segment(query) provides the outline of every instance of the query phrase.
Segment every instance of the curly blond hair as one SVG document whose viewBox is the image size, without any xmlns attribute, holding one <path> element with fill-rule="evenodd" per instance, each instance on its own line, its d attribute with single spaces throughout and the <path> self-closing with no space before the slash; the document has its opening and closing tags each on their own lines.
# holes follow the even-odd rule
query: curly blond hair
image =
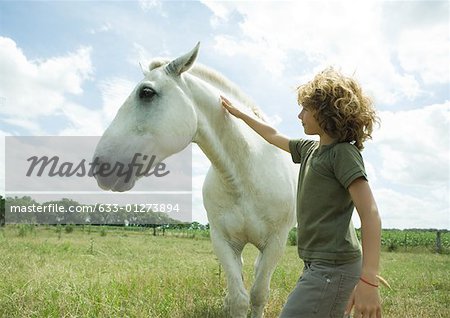
<svg viewBox="0 0 450 318">
<path fill-rule="evenodd" d="M 364 149 L 363 142 L 371 138 L 374 124 L 379 122 L 378 118 L 375 113 L 372 100 L 366 95 L 362 91 L 361 87 L 355 79 L 343 75 L 332 67 L 329 67 L 315 76 L 313 80 L 297 88 L 298 98 L 298 103 L 306 109 L 313 112 L 313 115 L 324 132 L 339 142 L 351 142 L 360 150 Z"/>
</svg>

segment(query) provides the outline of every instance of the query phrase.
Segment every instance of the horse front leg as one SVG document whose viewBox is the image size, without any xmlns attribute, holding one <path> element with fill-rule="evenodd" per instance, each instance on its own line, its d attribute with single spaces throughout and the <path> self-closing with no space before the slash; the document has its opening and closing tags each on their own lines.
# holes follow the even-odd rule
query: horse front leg
<svg viewBox="0 0 450 318">
<path fill-rule="evenodd" d="M 272 237 L 262 249 L 255 263 L 255 279 L 251 291 L 251 318 L 259 318 L 263 317 L 264 309 L 265 305 L 267 304 L 270 292 L 270 281 L 277 264 L 284 252 L 286 244 L 287 234 L 283 233 Z"/>
<path fill-rule="evenodd" d="M 232 242 L 228 241 L 222 236 L 211 230 L 211 239 L 215 253 L 224 269 L 227 281 L 227 294 L 224 301 L 224 309 L 228 316 L 234 318 L 246 318 L 249 305 L 249 297 L 244 285 L 242 274 L 242 260 L 241 256 L 244 244 L 237 242 Z"/>
</svg>

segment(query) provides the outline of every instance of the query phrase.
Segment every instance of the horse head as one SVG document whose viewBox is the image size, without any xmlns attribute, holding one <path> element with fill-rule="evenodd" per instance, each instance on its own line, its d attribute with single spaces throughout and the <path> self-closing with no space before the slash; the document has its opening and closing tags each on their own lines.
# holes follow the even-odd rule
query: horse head
<svg viewBox="0 0 450 318">
<path fill-rule="evenodd" d="M 139 175 L 136 171 L 139 165 L 145 166 L 144 159 L 152 158 L 155 165 L 171 155 L 180 152 L 191 143 L 197 130 L 197 114 L 186 83 L 183 77 L 183 73 L 189 70 L 195 62 L 199 48 L 199 43 L 190 52 L 167 63 L 152 63 L 148 71 L 144 72 L 145 77 L 134 89 L 119 110 L 97 145 L 94 156 L 95 169 L 94 174 L 98 184 L 103 190 L 126 191 L 132 188 Z M 106 167 L 116 167 L 123 169 L 133 169 L 131 174 L 120 173 L 119 169 L 111 173 L 103 173 Z"/>
</svg>

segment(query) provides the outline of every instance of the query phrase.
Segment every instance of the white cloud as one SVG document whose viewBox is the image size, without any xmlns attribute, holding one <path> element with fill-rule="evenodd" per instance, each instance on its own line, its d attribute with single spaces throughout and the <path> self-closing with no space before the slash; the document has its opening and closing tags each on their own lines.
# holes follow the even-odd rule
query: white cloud
<svg viewBox="0 0 450 318">
<path fill-rule="evenodd" d="M 14 116 L 16 117 L 6 118 L 2 118 L 1 120 L 2 122 L 16 127 L 17 128 L 25 130 L 28 134 L 33 135 L 39 136 L 40 135 L 46 135 L 46 131 L 42 128 L 40 124 L 33 119 L 25 118 L 21 118 L 18 116 Z M 13 130 L 9 133 L 14 132 Z"/>
<path fill-rule="evenodd" d="M 260 64 L 269 72 L 274 76 L 279 78 L 283 74 L 284 68 L 283 62 L 285 55 L 283 51 L 274 46 L 268 45 L 267 43 L 263 43 L 247 41 L 240 41 L 228 36 L 216 36 L 214 49 L 221 53 L 228 56 L 241 55 L 251 55 L 253 58 L 258 59 Z"/>
<path fill-rule="evenodd" d="M 371 1 L 314 1 L 297 2 L 260 2 L 256 5 L 248 2 L 222 3 L 219 9 L 215 6 L 205 2 L 214 14 L 220 17 L 230 15 L 229 11 L 234 10 L 242 16 L 243 21 L 239 25 L 241 33 L 235 37 L 224 33 L 215 36 L 215 48 L 219 54 L 231 56 L 244 54 L 256 60 L 273 76 L 281 79 L 290 63 L 307 63 L 314 66 L 314 72 L 308 67 L 302 71 L 309 75 L 328 65 L 338 66 L 346 73 L 356 73 L 366 87 L 380 102 L 391 104 L 405 98 L 412 99 L 424 94 L 418 82 L 419 77 L 431 83 L 439 80 L 448 82 L 448 75 L 443 74 L 448 71 L 448 39 L 444 39 L 445 28 L 434 29 L 431 25 L 424 25 L 421 31 L 400 33 L 400 44 L 389 42 L 389 30 L 384 30 L 385 22 L 383 16 L 383 2 Z M 407 53 L 413 44 L 416 50 L 423 43 L 429 44 L 438 51 L 430 55 L 431 48 L 424 49 L 413 57 Z M 400 70 L 395 64 L 397 50 L 405 71 Z M 438 57 L 439 63 L 435 64 L 433 59 L 423 63 L 427 55 Z M 412 37 L 417 37 L 415 41 L 411 41 Z"/>
<path fill-rule="evenodd" d="M 0 80 L 0 95 L 4 101 L 0 113 L 12 120 L 35 119 L 40 116 L 59 114 L 66 100 L 66 96 L 72 94 L 79 94 L 83 92 L 82 83 L 92 75 L 92 67 L 90 57 L 90 48 L 82 47 L 75 52 L 65 56 L 33 61 L 28 60 L 22 51 L 13 40 L 0 36 L 0 66 L 2 73 Z"/>
<path fill-rule="evenodd" d="M 382 165 L 379 170 L 382 177 L 395 184 L 426 186 L 441 186 L 449 183 L 449 151 L 450 101 L 444 103 L 413 110 L 392 112 L 388 111 L 380 112 L 381 128 L 374 133 L 374 144 L 382 160 Z"/>
<path fill-rule="evenodd" d="M 167 17 L 167 13 L 164 11 L 163 10 L 162 5 L 162 1 L 160 0 L 139 0 L 139 4 L 141 9 L 145 12 L 147 12 L 153 10 L 157 10 L 160 15 L 166 17 Z"/>
<path fill-rule="evenodd" d="M 230 9 L 226 2 L 213 1 L 209 0 L 203 0 L 199 1 L 202 3 L 206 6 L 212 11 L 214 15 L 221 19 L 226 20 L 231 10 Z"/>
<path fill-rule="evenodd" d="M 443 83 L 448 83 L 450 79 L 450 67 L 449 63 L 450 49 L 450 35 L 448 22 L 438 25 L 429 27 L 425 29 L 406 29 L 400 36 L 398 47 L 398 55 L 401 66 L 408 72 L 415 72 L 419 73 L 421 78 L 426 84 Z"/>
<path fill-rule="evenodd" d="M 438 194 L 424 191 L 419 195 L 413 195 L 409 193 L 404 193 L 388 188 L 383 187 L 379 188 L 372 188 L 382 222 L 382 228 L 395 228 L 399 229 L 418 228 L 450 229 L 450 208 L 449 193 L 448 188 L 443 190 Z M 357 228 L 361 226 L 359 217 L 355 210 L 352 220 Z"/>
<path fill-rule="evenodd" d="M 84 82 L 92 78 L 93 68 L 90 57 L 91 49 L 83 47 L 62 57 L 52 57 L 45 60 L 29 60 L 12 39 L 0 37 L 0 64 L 2 71 L 2 77 L 0 78 L 1 114 L 3 114 L 2 122 L 24 130 L 30 135 L 44 135 L 49 134 L 43 121 L 46 116 L 61 116 L 61 120 L 67 120 L 68 123 L 65 128 L 58 132 L 59 135 L 101 135 L 108 123 L 112 121 L 117 111 L 136 84 L 120 78 L 111 78 L 101 81 L 98 86 L 102 96 L 102 108 L 98 109 L 88 108 L 71 101 L 71 95 L 82 95 Z"/>
<path fill-rule="evenodd" d="M 210 21 L 212 27 L 216 27 L 223 23 L 227 23 L 229 14 L 231 12 L 230 8 L 227 6 L 225 2 L 214 1 L 208 0 L 201 0 L 200 2 L 202 3 L 210 9 L 213 13 L 214 14 Z"/>
<path fill-rule="evenodd" d="M 450 213 L 448 197 L 438 201 L 425 192 L 420 196 L 414 196 L 397 192 L 390 189 L 382 188 L 374 192 L 384 227 L 404 229 L 407 228 L 431 228 L 446 229 L 450 228 Z"/>
<path fill-rule="evenodd" d="M 392 112 L 386 111 L 380 112 L 381 128 L 375 131 L 369 147 L 371 156 L 370 162 L 366 162 L 369 177 L 382 218 L 384 227 L 395 228 L 450 228 L 450 168 L 449 164 L 450 154 L 450 100 L 441 104 L 436 104 L 413 110 Z M 359 220 L 355 217 L 355 224 L 359 227 Z M 376 174 L 375 179 L 370 176 Z"/>
<path fill-rule="evenodd" d="M 100 111 L 92 110 L 82 106 L 70 102 L 66 102 L 63 109 L 62 108 L 62 113 L 65 117 L 71 124 L 58 132 L 59 136 L 101 136 L 105 128 L 106 116 Z"/>
<path fill-rule="evenodd" d="M 39 77 L 43 79 L 50 89 L 61 90 L 64 92 L 72 94 L 80 94 L 83 92 L 82 85 L 85 80 L 89 78 L 93 71 L 90 56 L 91 48 L 87 47 L 82 47 L 74 53 L 71 53 L 66 56 L 53 58 L 35 63 Z"/>
</svg>

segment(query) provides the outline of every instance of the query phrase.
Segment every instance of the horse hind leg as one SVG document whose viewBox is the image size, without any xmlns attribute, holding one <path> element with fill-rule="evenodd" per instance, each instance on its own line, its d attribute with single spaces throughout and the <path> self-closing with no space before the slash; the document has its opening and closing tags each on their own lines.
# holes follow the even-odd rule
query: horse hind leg
<svg viewBox="0 0 450 318">
<path fill-rule="evenodd" d="M 227 317 L 236 318 L 246 318 L 249 305 L 249 297 L 244 285 L 242 273 L 242 260 L 241 256 L 244 245 L 243 243 L 230 242 L 218 236 L 211 233 L 212 242 L 215 253 L 224 269 L 227 280 L 227 294 L 224 300 L 224 309 Z"/>
<path fill-rule="evenodd" d="M 250 292 L 251 298 L 251 318 L 263 318 L 264 308 L 268 301 L 270 292 L 270 283 L 272 275 L 278 262 L 282 256 L 285 250 L 286 240 L 280 239 L 280 237 L 275 237 L 270 240 L 267 243 L 261 251 L 255 263 L 255 279 Z"/>
</svg>

